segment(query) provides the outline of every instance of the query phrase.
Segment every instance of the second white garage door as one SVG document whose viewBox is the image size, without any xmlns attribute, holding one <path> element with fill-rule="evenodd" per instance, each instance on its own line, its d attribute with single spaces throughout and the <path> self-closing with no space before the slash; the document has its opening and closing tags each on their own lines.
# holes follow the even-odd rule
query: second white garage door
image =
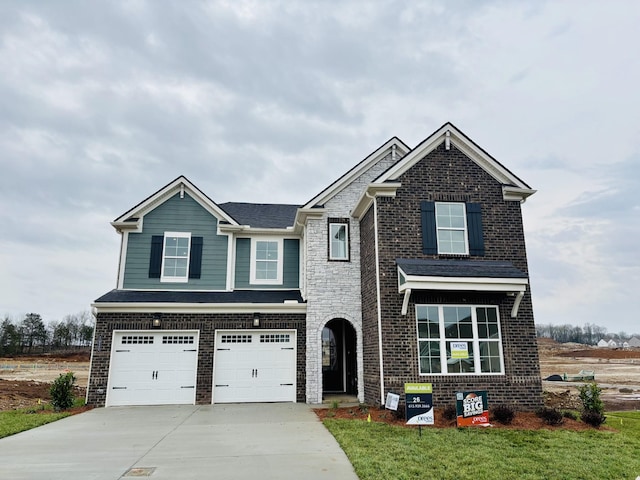
<svg viewBox="0 0 640 480">
<path fill-rule="evenodd" d="M 213 396 L 213 403 L 272 402 L 296 402 L 296 331 L 283 330 L 267 331 L 258 331 L 244 330 L 242 331 L 217 331 L 214 361 Z"/>
</svg>

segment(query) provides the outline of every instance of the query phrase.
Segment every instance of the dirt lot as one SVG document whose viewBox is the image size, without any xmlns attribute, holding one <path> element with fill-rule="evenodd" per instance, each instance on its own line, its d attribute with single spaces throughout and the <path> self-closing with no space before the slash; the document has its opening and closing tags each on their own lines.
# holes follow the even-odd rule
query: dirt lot
<svg viewBox="0 0 640 480">
<path fill-rule="evenodd" d="M 580 344 L 559 344 L 549 339 L 539 339 L 539 346 L 541 375 L 543 379 L 553 375 L 577 375 L 581 370 L 594 371 L 595 379 L 602 391 L 602 396 L 607 410 L 635 410 L 640 409 L 640 349 L 615 349 L 591 347 Z M 547 381 L 543 380 L 543 388 L 546 393 L 546 400 L 548 404 L 562 408 L 577 408 L 580 403 L 577 395 L 580 382 Z"/>
<path fill-rule="evenodd" d="M 50 400 L 49 390 L 51 382 L 60 375 L 72 371 L 76 378 L 76 387 L 75 396 L 84 397 L 88 380 L 90 353 L 86 352 L 73 352 L 73 353 L 55 356 L 47 355 L 29 357 L 25 356 L 6 358 L 0 358 L 0 411 L 34 406 L 38 406 L 38 401 L 46 402 Z"/>
<path fill-rule="evenodd" d="M 539 345 L 541 372 L 543 379 L 553 375 L 575 375 L 581 370 L 593 370 L 599 386 L 603 389 L 602 394 L 607 410 L 633 410 L 640 409 L 640 349 L 627 350 L 589 347 L 581 344 L 560 344 L 548 339 L 539 339 Z M 39 399 L 45 402 L 49 400 L 49 384 L 62 373 L 73 371 L 77 379 L 77 396 L 83 397 L 88 380 L 89 362 L 89 351 L 60 356 L 51 356 L 0 358 L 0 410 L 19 408 L 37 405 Z M 579 382 L 556 382 L 543 380 L 546 404 L 560 408 L 578 408 L 580 403 L 577 395 Z"/>
</svg>

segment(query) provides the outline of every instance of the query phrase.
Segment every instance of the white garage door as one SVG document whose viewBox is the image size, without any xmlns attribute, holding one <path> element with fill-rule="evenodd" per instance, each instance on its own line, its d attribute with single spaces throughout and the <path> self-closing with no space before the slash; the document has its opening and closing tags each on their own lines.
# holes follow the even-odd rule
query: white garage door
<svg viewBox="0 0 640 480">
<path fill-rule="evenodd" d="M 216 346 L 214 360 L 213 403 L 268 402 L 296 402 L 296 332 L 287 330 L 265 331 L 216 331 Z"/>
<path fill-rule="evenodd" d="M 107 406 L 126 405 L 195 404 L 196 378 L 198 350 L 198 331 L 121 331 L 114 332 L 107 397 Z"/>
</svg>

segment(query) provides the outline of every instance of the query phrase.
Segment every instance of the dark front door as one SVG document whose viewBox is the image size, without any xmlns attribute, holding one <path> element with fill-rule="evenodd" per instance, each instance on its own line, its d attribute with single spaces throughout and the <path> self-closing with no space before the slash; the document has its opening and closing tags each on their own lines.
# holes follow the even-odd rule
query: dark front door
<svg viewBox="0 0 640 480">
<path fill-rule="evenodd" d="M 357 394 L 357 386 L 356 336 L 353 327 L 346 321 L 342 319 L 333 319 L 325 326 L 322 333 L 322 360 L 323 382 L 323 392 L 330 393 L 338 393 Z"/>
</svg>

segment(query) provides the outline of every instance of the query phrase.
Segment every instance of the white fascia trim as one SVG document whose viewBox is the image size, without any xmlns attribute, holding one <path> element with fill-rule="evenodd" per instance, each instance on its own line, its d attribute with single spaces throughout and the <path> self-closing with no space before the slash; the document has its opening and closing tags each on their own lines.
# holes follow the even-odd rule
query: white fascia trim
<svg viewBox="0 0 640 480">
<path fill-rule="evenodd" d="M 294 313 L 306 314 L 308 304 L 295 302 L 276 303 L 218 303 L 214 304 L 210 303 L 163 303 L 105 302 L 103 303 L 92 303 L 91 307 L 95 308 L 97 313 L 191 313 L 195 314 L 200 313 L 219 313 L 223 314 L 244 313 L 279 313 L 283 314 Z"/>
<path fill-rule="evenodd" d="M 296 216 L 294 220 L 294 233 L 301 234 L 309 219 L 319 219 L 323 217 L 326 212 L 326 208 L 299 208 L 296 213 Z"/>
<path fill-rule="evenodd" d="M 235 268 L 234 268 L 236 260 L 235 236 L 231 233 L 226 235 L 228 239 L 227 246 L 227 264 L 226 289 L 230 292 L 235 284 Z"/>
<path fill-rule="evenodd" d="M 172 182 L 136 206 L 119 217 L 111 223 L 116 230 L 125 229 L 130 230 L 140 228 L 141 232 L 141 223 L 139 227 L 135 224 L 141 222 L 142 217 L 172 196 L 179 192 L 181 193 L 185 191 L 210 213 L 219 220 L 225 221 L 231 224 L 237 225 L 237 222 L 225 212 L 194 185 L 184 176 L 180 176 Z M 127 222 L 126 220 L 133 217 L 139 218 L 138 222 Z"/>
<path fill-rule="evenodd" d="M 395 145 L 395 153 L 400 157 L 406 154 L 408 150 L 406 146 L 398 139 L 394 137 L 373 152 L 357 165 L 340 178 L 329 187 L 316 196 L 304 205 L 301 209 L 308 209 L 316 205 L 323 205 L 341 191 L 353 182 L 357 178 L 387 155 L 392 153 Z"/>
<path fill-rule="evenodd" d="M 407 289 L 416 290 L 443 290 L 466 291 L 520 292 L 524 292 L 528 283 L 528 279 L 500 278 L 478 277 L 461 277 L 409 276 L 405 275 L 406 281 L 399 288 L 399 292 L 402 293 Z"/>
<path fill-rule="evenodd" d="M 360 219 L 369 210 L 374 198 L 381 197 L 395 197 L 396 195 L 397 189 L 401 187 L 401 183 L 397 182 L 391 183 L 378 184 L 376 183 L 370 184 L 360 197 L 350 214 L 353 218 Z"/>
<path fill-rule="evenodd" d="M 110 223 L 119 233 L 127 231 L 128 232 L 130 231 L 136 233 L 141 233 L 143 229 L 143 218 L 139 217 L 135 222 L 131 221 L 114 221 Z"/>
<path fill-rule="evenodd" d="M 524 203 L 528 197 L 537 192 L 533 189 L 523 188 L 512 186 L 502 186 L 503 194 L 503 199 L 506 201 L 519 201 Z"/>
<path fill-rule="evenodd" d="M 117 289 L 124 289 L 124 280 L 126 264 L 126 254 L 128 247 L 128 239 L 129 231 L 118 231 L 121 236 L 121 247 L 119 261 L 118 270 Z"/>
<path fill-rule="evenodd" d="M 222 225 L 218 222 L 217 234 L 234 234 L 239 236 L 237 237 L 247 237 L 253 235 L 258 235 L 262 236 L 266 235 L 273 236 L 288 236 L 292 238 L 299 238 L 297 237 L 293 227 L 279 228 L 258 228 L 247 225 Z"/>
<path fill-rule="evenodd" d="M 483 150 L 469 140 L 451 124 L 447 123 L 407 155 L 393 167 L 376 180 L 376 184 L 391 180 L 396 180 L 425 156 L 436 148 L 447 139 L 500 183 L 511 186 L 522 191 L 530 192 L 527 196 L 535 192 L 511 172 L 500 164 Z"/>
</svg>

